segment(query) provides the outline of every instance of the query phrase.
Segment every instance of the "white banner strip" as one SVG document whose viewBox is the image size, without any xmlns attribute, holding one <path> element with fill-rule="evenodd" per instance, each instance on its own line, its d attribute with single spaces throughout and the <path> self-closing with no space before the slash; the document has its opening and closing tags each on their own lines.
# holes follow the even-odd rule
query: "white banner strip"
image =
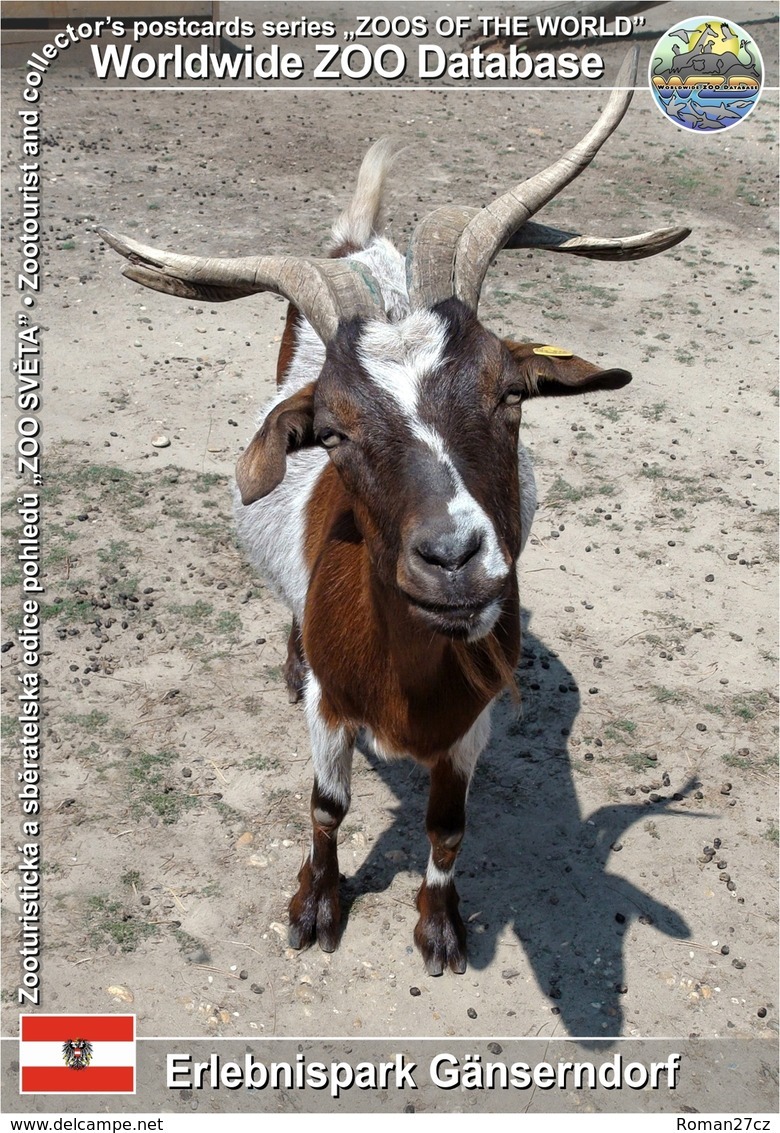
<svg viewBox="0 0 780 1133">
<path fill-rule="evenodd" d="M 632 1133 L 706 1133 L 710 1131 L 739 1130 L 743 1133 L 780 1133 L 780 1122 L 775 1114 L 724 1114 L 634 1113 L 529 1113 L 520 1108 L 515 1114 L 483 1114 L 493 1133 L 516 1133 L 521 1123 L 523 1133 L 626 1133 L 628 1119 Z M 260 1127 L 266 1133 L 311 1133 L 313 1115 L 258 1113 L 249 1114 L 145 1113 L 74 1113 L 69 1110 L 65 1116 L 52 1112 L 48 1116 L 49 1130 L 99 1130 L 110 1133 L 123 1131 L 153 1133 L 256 1133 Z M 473 1133 L 475 1114 L 374 1114 L 343 1113 L 325 1120 L 327 1125 L 338 1123 L 340 1133 L 364 1133 L 368 1121 L 376 1133 L 392 1133 L 400 1126 L 407 1126 L 411 1133 Z M 20 1133 L 19 1117 L 30 1116 L 18 1113 L 0 1116 L 0 1133 Z M 38 1130 L 46 1130 L 47 1114 L 37 1114 Z M 324 1114 L 315 1119 L 323 1122 Z"/>
<path fill-rule="evenodd" d="M 65 1066 L 62 1050 L 63 1043 L 58 1041 L 25 1041 L 20 1044 L 20 1065 L 25 1066 Z M 91 1067 L 135 1066 L 135 1051 L 133 1042 L 118 1042 L 98 1041 L 93 1044 Z"/>
</svg>

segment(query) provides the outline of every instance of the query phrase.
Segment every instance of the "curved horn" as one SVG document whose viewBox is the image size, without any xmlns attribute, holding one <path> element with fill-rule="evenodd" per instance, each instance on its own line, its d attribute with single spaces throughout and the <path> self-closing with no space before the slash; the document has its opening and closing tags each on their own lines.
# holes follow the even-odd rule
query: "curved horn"
<svg viewBox="0 0 780 1133">
<path fill-rule="evenodd" d="M 461 235 L 468 222 L 479 212 L 477 208 L 446 205 L 435 210 L 424 218 L 415 226 L 409 242 L 406 257 L 407 290 L 413 307 L 428 308 L 454 294 L 454 278 L 455 252 Z"/>
<path fill-rule="evenodd" d="M 652 256 L 675 246 L 690 235 L 691 229 L 681 226 L 650 231 L 635 235 L 615 238 L 597 237 L 569 232 L 532 222 L 528 222 L 513 233 L 504 245 L 504 249 L 537 248 L 544 250 L 568 253 L 587 258 L 609 261 L 632 261 Z"/>
<path fill-rule="evenodd" d="M 434 213 L 419 225 L 412 236 L 408 261 L 408 274 L 413 290 L 411 297 L 414 306 L 427 306 L 454 295 L 476 312 L 483 280 L 490 262 L 519 228 L 584 170 L 619 124 L 632 100 L 640 49 L 635 46 L 626 57 L 616 79 L 616 83 L 604 110 L 592 129 L 567 153 L 542 171 L 504 194 L 482 210 L 446 208 Z M 434 225 L 442 232 L 440 247 L 433 253 L 425 246 L 434 233 Z"/>
<path fill-rule="evenodd" d="M 326 344 L 334 335 L 340 320 L 359 316 L 381 318 L 383 311 L 380 290 L 369 270 L 361 263 L 343 259 L 319 260 L 288 256 L 257 256 L 233 258 L 208 258 L 164 252 L 98 227 L 99 236 L 131 263 L 123 272 L 128 278 L 153 289 L 178 296 L 215 302 L 228 301 L 267 290 L 282 295 L 299 308 Z"/>
</svg>

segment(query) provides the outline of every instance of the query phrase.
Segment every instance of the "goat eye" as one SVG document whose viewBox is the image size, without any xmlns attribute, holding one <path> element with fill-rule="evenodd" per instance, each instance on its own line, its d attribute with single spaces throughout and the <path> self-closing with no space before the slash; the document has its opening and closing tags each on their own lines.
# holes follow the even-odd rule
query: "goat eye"
<svg viewBox="0 0 780 1133">
<path fill-rule="evenodd" d="M 327 449 L 335 449 L 345 438 L 342 434 L 333 429 L 323 429 L 318 434 L 317 439 L 320 444 Z"/>
<path fill-rule="evenodd" d="M 503 396 L 503 404 L 510 406 L 517 406 L 522 402 L 523 398 L 522 392 L 517 390 L 511 389 Z"/>
</svg>

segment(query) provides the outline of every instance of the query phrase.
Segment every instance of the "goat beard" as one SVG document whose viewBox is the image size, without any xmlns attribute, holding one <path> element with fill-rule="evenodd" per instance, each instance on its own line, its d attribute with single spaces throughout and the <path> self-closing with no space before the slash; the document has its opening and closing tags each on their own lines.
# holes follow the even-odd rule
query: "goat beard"
<svg viewBox="0 0 780 1133">
<path fill-rule="evenodd" d="M 491 633 L 473 642 L 453 640 L 452 646 L 457 657 L 462 673 L 474 691 L 480 696 L 489 701 L 499 694 L 504 688 L 508 689 L 514 702 L 519 703 L 520 694 L 514 669 L 507 658 L 504 650 L 495 633 Z M 496 688 L 496 677 L 500 683 Z"/>
</svg>

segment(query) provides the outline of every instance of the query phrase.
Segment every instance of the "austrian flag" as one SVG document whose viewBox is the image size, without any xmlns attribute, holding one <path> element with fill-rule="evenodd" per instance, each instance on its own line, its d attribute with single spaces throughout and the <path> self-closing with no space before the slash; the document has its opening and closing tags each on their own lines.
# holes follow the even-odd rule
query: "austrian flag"
<svg viewBox="0 0 780 1133">
<path fill-rule="evenodd" d="M 135 1015 L 23 1015 L 20 1019 L 20 1092 L 54 1094 L 69 1093 L 92 1094 L 135 1093 Z"/>
</svg>

